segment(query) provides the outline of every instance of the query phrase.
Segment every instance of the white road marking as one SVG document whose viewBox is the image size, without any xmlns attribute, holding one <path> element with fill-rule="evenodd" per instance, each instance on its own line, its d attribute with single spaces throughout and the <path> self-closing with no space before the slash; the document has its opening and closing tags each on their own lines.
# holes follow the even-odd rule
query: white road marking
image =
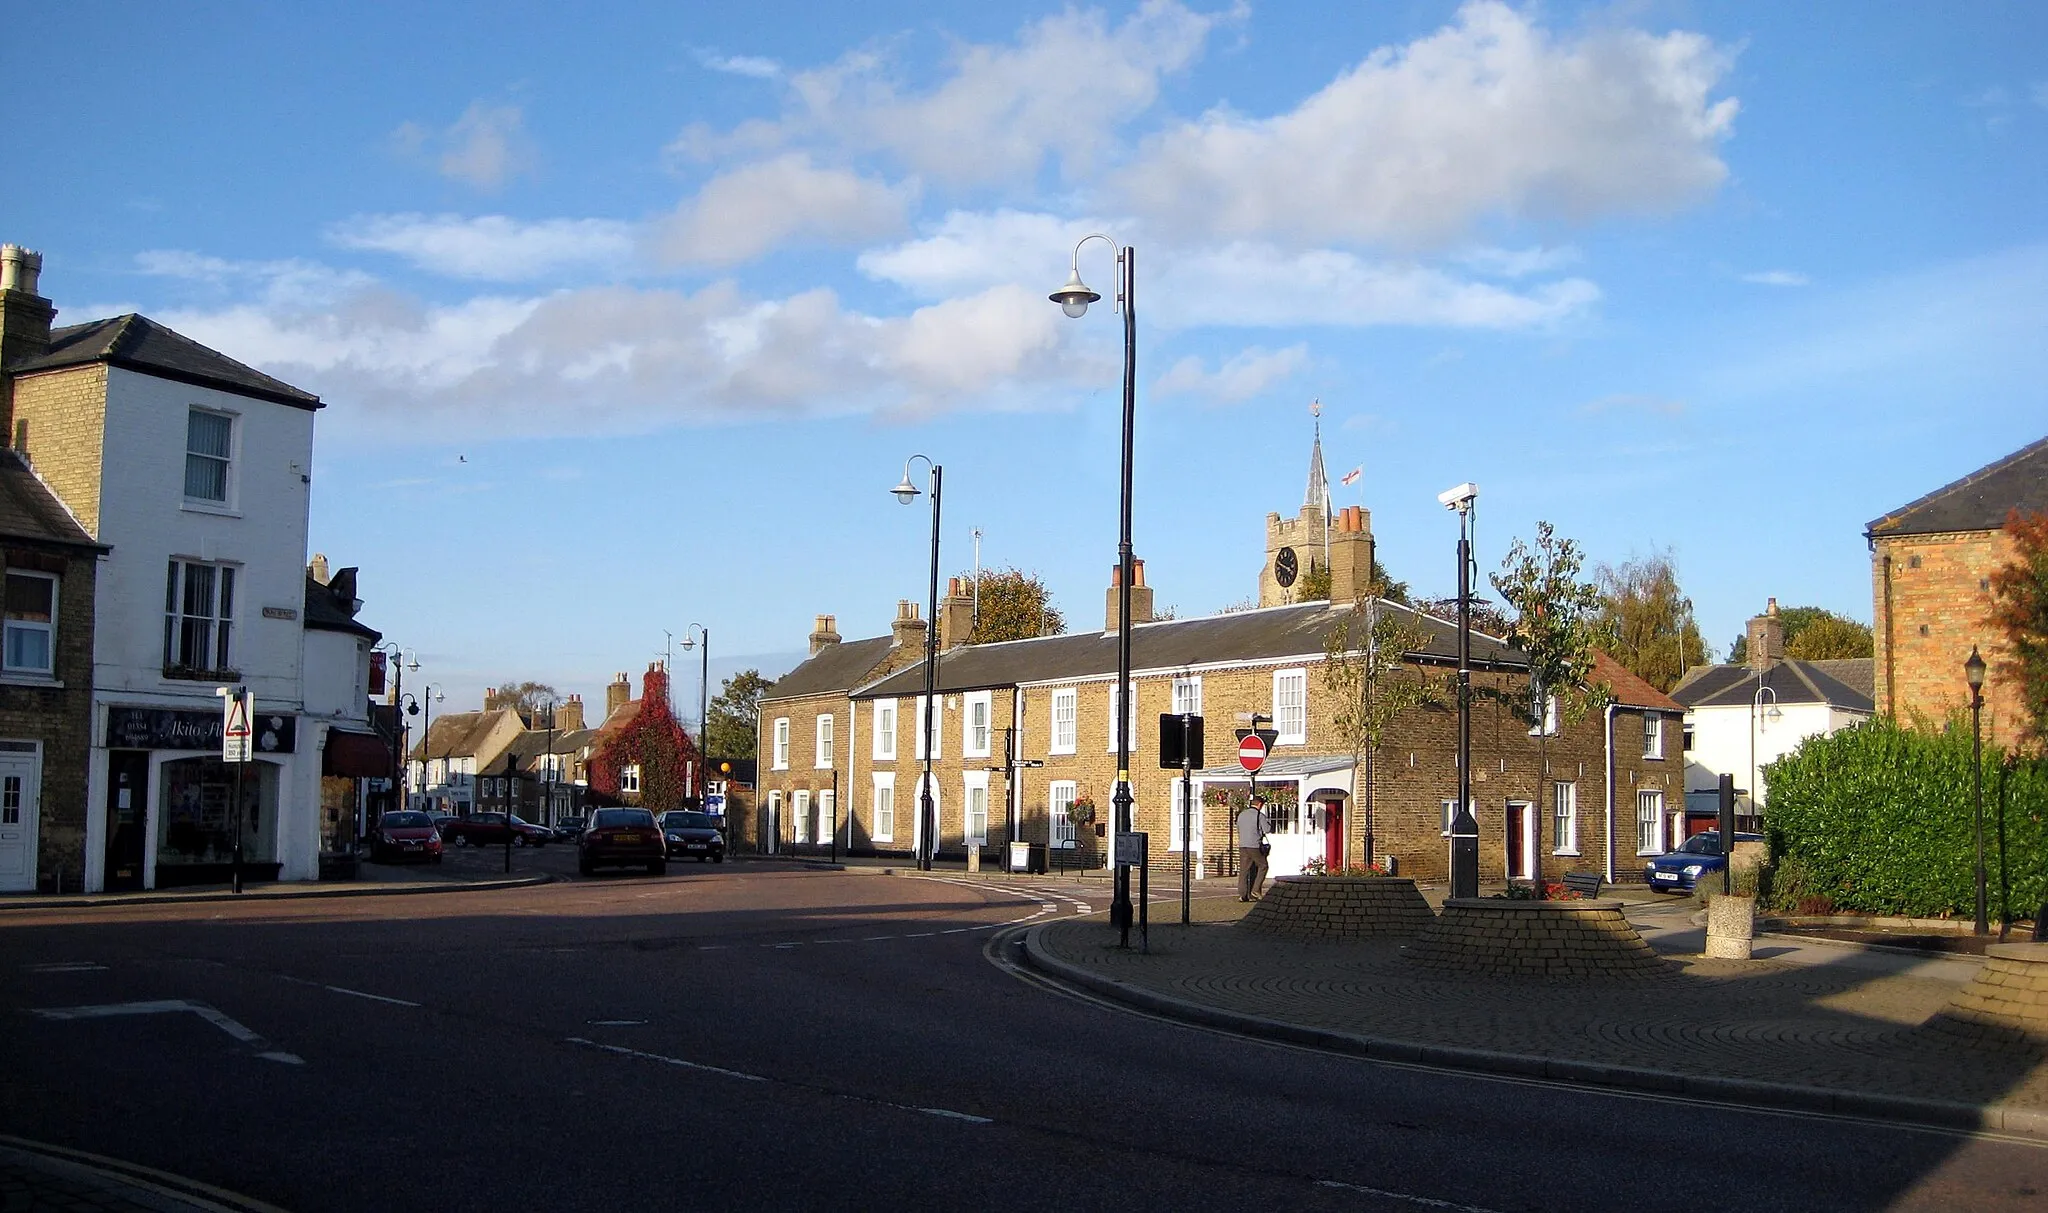
<svg viewBox="0 0 2048 1213">
<path fill-rule="evenodd" d="M 586 1021 L 590 1026 L 638 1026 L 645 1025 L 648 1021 L 639 1019 L 595 1019 Z"/>
<path fill-rule="evenodd" d="M 628 1048 L 573 1037 L 566 1039 L 569 1043 L 612 1053 L 654 1061 L 671 1066 L 713 1073 L 752 1082 L 768 1082 L 767 1077 Z"/>
<path fill-rule="evenodd" d="M 47 1020 L 68 1021 L 181 1012 L 190 1012 L 223 1031 L 236 1040 L 257 1049 L 257 1057 L 297 1065 L 305 1064 L 302 1058 L 290 1053 L 267 1049 L 267 1043 L 260 1035 L 209 1005 L 189 1000 L 149 1000 L 136 1002 L 63 1008 L 35 1008 L 32 1013 Z"/>
<path fill-rule="evenodd" d="M 106 971 L 107 966 L 89 961 L 71 961 L 24 965 L 26 971 L 39 974 L 77 972 Z"/>
<path fill-rule="evenodd" d="M 406 1000 L 369 993 L 332 985 L 325 985 L 323 988 L 336 993 L 396 1005 L 417 1008 L 423 1004 Z"/>
<path fill-rule="evenodd" d="M 995 1122 L 990 1118 L 940 1108 L 928 1107 L 917 1107 L 912 1110 L 935 1116 L 979 1124 L 991 1124 Z"/>
<path fill-rule="evenodd" d="M 1451 1210 L 1455 1213 L 1499 1213 L 1489 1208 L 1373 1187 L 1329 1180 L 1318 1180 L 1316 1186 L 1355 1192 L 1414 1204 L 1430 1208 Z"/>
</svg>

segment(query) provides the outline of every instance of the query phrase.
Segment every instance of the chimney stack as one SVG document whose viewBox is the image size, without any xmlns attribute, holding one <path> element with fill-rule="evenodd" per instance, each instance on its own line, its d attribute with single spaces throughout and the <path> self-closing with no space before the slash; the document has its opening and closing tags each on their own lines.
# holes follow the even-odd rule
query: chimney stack
<svg viewBox="0 0 2048 1213">
<path fill-rule="evenodd" d="M 48 351 L 56 308 L 37 292 L 43 254 L 12 244 L 0 245 L 0 370 Z M 0 375 L 0 444 L 10 444 L 26 453 L 26 435 L 17 430 L 12 410 L 12 380 Z"/>
<path fill-rule="evenodd" d="M 586 728 L 583 702 L 579 694 L 571 694 L 563 701 L 557 704 L 554 713 L 554 724 L 558 732 L 580 731 Z"/>
<path fill-rule="evenodd" d="M 809 654 L 815 656 L 828 647 L 841 643 L 842 638 L 836 629 L 836 616 L 828 614 L 820 614 L 816 616 L 814 630 L 809 637 Z"/>
<path fill-rule="evenodd" d="M 939 649 L 948 651 L 968 642 L 973 629 L 974 617 L 974 602 L 971 585 L 968 579 L 956 577 L 949 579 L 947 595 L 939 602 Z"/>
<path fill-rule="evenodd" d="M 892 646 L 899 650 L 910 650 L 920 657 L 926 640 L 926 629 L 916 603 L 910 600 L 899 600 L 897 614 L 892 626 Z"/>
<path fill-rule="evenodd" d="M 631 685 L 626 673 L 618 672 L 606 691 L 606 719 L 608 720 L 631 700 Z"/>
<path fill-rule="evenodd" d="M 1768 599 L 1766 612 L 1749 620 L 1746 631 L 1746 641 L 1748 665 L 1757 671 L 1767 671 L 1784 660 L 1784 631 L 1775 596 Z"/>
<path fill-rule="evenodd" d="M 331 579 L 329 562 L 323 553 L 315 553 L 308 567 L 308 576 L 315 582 L 324 586 L 329 584 Z"/>
<path fill-rule="evenodd" d="M 1133 572 L 1130 599 L 1130 617 L 1133 626 L 1152 621 L 1155 594 L 1145 583 L 1143 559 L 1132 558 Z M 1119 596 L 1120 566 L 1112 566 L 1111 582 L 1106 594 L 1105 631 L 1115 632 L 1119 625 Z"/>
</svg>

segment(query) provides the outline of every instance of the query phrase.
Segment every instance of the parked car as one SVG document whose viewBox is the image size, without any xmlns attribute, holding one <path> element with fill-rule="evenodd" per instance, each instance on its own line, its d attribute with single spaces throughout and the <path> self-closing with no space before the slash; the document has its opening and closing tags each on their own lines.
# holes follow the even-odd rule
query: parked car
<svg viewBox="0 0 2048 1213">
<path fill-rule="evenodd" d="M 667 848 L 664 835 L 652 812 L 643 808 L 608 808 L 597 810 L 589 816 L 587 827 L 578 838 L 578 864 L 580 873 L 589 877 L 601 866 L 644 866 L 651 875 L 663 875 L 666 869 Z"/>
<path fill-rule="evenodd" d="M 720 819 L 704 812 L 676 810 L 662 814 L 661 821 L 669 858 L 695 857 L 701 861 L 723 862 L 725 858 L 725 841 L 719 826 Z"/>
<path fill-rule="evenodd" d="M 555 840 L 563 842 L 574 842 L 584 830 L 585 818 L 581 816 L 569 816 L 558 819 L 553 828 Z"/>
<path fill-rule="evenodd" d="M 1652 858 L 1645 866 L 1645 880 L 1653 891 L 1690 893 L 1702 876 L 1723 871 L 1727 863 L 1718 831 L 1706 831 L 1689 837 L 1674 851 Z M 1764 841 L 1762 834 L 1738 832 L 1735 836 L 1736 843 Z"/>
<path fill-rule="evenodd" d="M 442 862 L 442 840 L 433 818 L 427 813 L 416 811 L 395 811 L 384 813 L 370 838 L 370 858 L 376 862 L 394 862 L 414 860 L 436 863 Z"/>
<path fill-rule="evenodd" d="M 500 812 L 483 812 L 457 820 L 452 827 L 443 827 L 444 839 L 452 829 L 452 840 L 458 845 L 504 845 L 508 837 L 507 815 Z M 510 817 L 510 836 L 519 846 L 542 846 L 553 840 L 553 832 L 547 828 L 529 823 L 514 815 Z"/>
</svg>

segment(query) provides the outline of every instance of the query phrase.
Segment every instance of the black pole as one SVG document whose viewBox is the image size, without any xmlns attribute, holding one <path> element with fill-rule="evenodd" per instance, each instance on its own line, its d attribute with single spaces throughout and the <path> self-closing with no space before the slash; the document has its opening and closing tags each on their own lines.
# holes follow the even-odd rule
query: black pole
<svg viewBox="0 0 2048 1213">
<path fill-rule="evenodd" d="M 1117 780 L 1113 794 L 1112 835 L 1132 831 L 1132 797 L 1129 768 L 1129 723 L 1132 715 L 1131 658 L 1132 513 L 1136 367 L 1136 340 L 1134 299 L 1135 249 L 1126 245 L 1121 251 L 1121 291 L 1124 319 L 1125 369 L 1123 390 L 1118 561 L 1118 657 L 1116 702 L 1121 718 L 1115 721 L 1117 739 Z M 1111 919 L 1120 926 L 1121 946 L 1128 947 L 1132 908 L 1129 872 L 1125 865 L 1116 865 Z M 1111 839 L 1114 858 L 1115 837 Z"/>
<path fill-rule="evenodd" d="M 244 856 L 242 835 L 244 814 L 243 797 L 243 771 L 246 761 L 246 751 L 238 751 L 238 757 L 235 763 L 234 810 L 232 815 L 234 836 L 231 860 L 231 888 L 233 894 L 238 895 L 244 893 L 243 865 Z M 252 731 L 252 735 L 244 740 L 244 745 L 253 744 L 253 723 L 247 725 Z M 249 713 L 244 712 L 245 722 Z"/>
<path fill-rule="evenodd" d="M 1182 828 L 1182 923 L 1187 926 L 1191 921 L 1191 872 L 1195 856 L 1192 835 L 1192 802 L 1191 781 L 1192 761 L 1191 748 L 1193 715 L 1184 713 L 1182 717 L 1182 771 L 1181 804 Z"/>
<path fill-rule="evenodd" d="M 931 871 L 938 847 L 935 833 L 937 825 L 932 799 L 932 772 L 936 710 L 936 668 L 938 656 L 938 596 L 943 472 L 940 464 L 931 465 L 932 487 L 932 528 L 930 544 L 929 587 L 925 673 L 925 692 L 923 721 L 924 757 L 919 810 L 921 826 L 917 862 L 920 870 Z"/>
<path fill-rule="evenodd" d="M 1452 821 L 1451 897 L 1470 898 L 1478 896 L 1478 840 L 1476 819 L 1471 808 L 1470 733 L 1471 671 L 1470 666 L 1470 548 L 1467 530 L 1470 506 L 1460 509 L 1460 537 L 1458 545 L 1458 714 L 1457 751 L 1459 800 Z"/>
<path fill-rule="evenodd" d="M 832 788 L 832 808 L 828 825 L 830 845 L 830 862 L 837 864 L 838 812 L 837 794 L 838 786 L 836 764 L 831 772 Z"/>
<path fill-rule="evenodd" d="M 710 758 L 708 747 L 708 628 L 698 625 L 702 638 L 702 652 L 700 660 L 700 727 L 698 745 L 698 793 L 700 811 L 704 806 L 704 801 L 707 794 Z"/>
<path fill-rule="evenodd" d="M 1973 788 L 1975 831 L 1975 911 L 1974 934 L 1982 936 L 1989 934 L 1981 769 L 1981 708 L 1983 700 L 1981 692 L 1973 688 L 1972 710 L 1973 728 Z"/>
<path fill-rule="evenodd" d="M 552 831 L 557 823 L 555 805 L 552 797 L 554 756 L 552 751 L 556 706 L 554 701 L 550 699 L 547 732 L 547 751 L 544 761 L 544 792 L 546 809 L 547 827 Z"/>
<path fill-rule="evenodd" d="M 1999 860 L 2000 896 L 2000 923 L 1999 936 L 2000 942 L 2005 942 L 2009 936 L 2012 919 L 2010 904 L 2010 889 L 2006 847 L 2005 818 L 2007 795 L 2007 778 L 2012 767 L 2012 756 L 2009 752 L 2001 762 L 1998 784 L 1997 827 L 1997 837 Z"/>
<path fill-rule="evenodd" d="M 506 832 L 504 846 L 504 870 L 508 875 L 511 870 L 511 858 L 515 830 L 513 824 L 515 818 L 513 793 L 516 761 L 513 753 L 507 753 L 505 760 L 505 822 Z"/>
</svg>

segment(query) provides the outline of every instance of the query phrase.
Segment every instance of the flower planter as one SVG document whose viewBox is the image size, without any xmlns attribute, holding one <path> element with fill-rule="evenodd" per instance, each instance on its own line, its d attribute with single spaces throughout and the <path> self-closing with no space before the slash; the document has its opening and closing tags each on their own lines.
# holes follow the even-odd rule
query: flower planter
<svg viewBox="0 0 2048 1213">
<path fill-rule="evenodd" d="M 1239 925 L 1245 931 L 1310 939 L 1349 941 L 1378 938 L 1403 939 L 1412 937 L 1432 923 L 1434 914 L 1412 880 L 1403 878 L 1305 875 L 1278 877 Z"/>
<path fill-rule="evenodd" d="M 1709 899 L 1707 914 L 1707 935 L 1705 955 L 1711 958 L 1750 960 L 1755 931 L 1755 899 L 1747 895 L 1720 895 Z"/>
<path fill-rule="evenodd" d="M 1534 901 L 1499 898 L 1453 899 L 1445 901 L 1443 911 L 1405 951 L 1407 961 L 1445 976 L 1475 979 L 1506 977 L 1561 980 L 1644 979 L 1663 977 L 1673 970 L 1624 918 L 1619 900 Z"/>
</svg>

